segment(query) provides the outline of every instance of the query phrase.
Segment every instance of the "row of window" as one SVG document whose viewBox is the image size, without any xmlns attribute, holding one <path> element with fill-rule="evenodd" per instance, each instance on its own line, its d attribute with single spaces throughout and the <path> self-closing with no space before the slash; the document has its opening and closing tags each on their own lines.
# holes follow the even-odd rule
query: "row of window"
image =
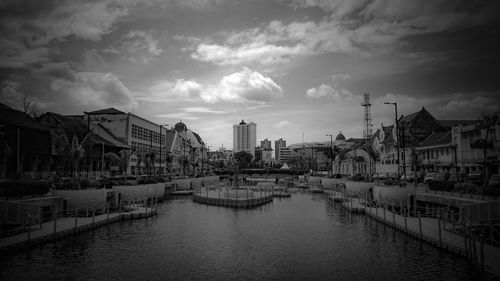
<svg viewBox="0 0 500 281">
<path fill-rule="evenodd" d="M 150 150 L 151 149 L 151 145 L 150 144 L 146 144 L 132 141 L 132 147 L 137 150 L 138 149 Z M 154 151 L 155 155 L 159 155 L 160 151 L 158 146 L 153 146 L 152 149 Z"/>
<path fill-rule="evenodd" d="M 424 159 L 431 158 L 429 159 L 439 158 L 439 156 L 450 155 L 450 148 L 441 148 L 443 149 L 436 150 L 424 151 L 423 153 L 423 157 Z"/>
<path fill-rule="evenodd" d="M 132 137 L 138 139 L 144 140 L 147 141 L 151 141 L 158 144 L 160 143 L 160 133 L 149 129 L 138 126 L 139 125 L 132 124 Z M 165 135 L 161 135 L 161 139 L 162 145 L 165 145 Z"/>
</svg>

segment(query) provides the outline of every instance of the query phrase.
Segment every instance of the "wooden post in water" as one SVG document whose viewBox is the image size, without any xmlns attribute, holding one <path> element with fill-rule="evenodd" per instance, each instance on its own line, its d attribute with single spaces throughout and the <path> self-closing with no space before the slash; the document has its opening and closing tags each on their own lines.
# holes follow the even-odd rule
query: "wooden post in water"
<svg viewBox="0 0 500 281">
<path fill-rule="evenodd" d="M 77 226 L 78 224 L 78 208 L 75 208 L 75 213 L 74 228 L 75 233 L 76 231 Z"/>
<path fill-rule="evenodd" d="M 404 217 L 405 231 L 408 235 L 408 231 L 407 218 L 407 214 L 405 214 Z"/>
<path fill-rule="evenodd" d="M 27 240 L 29 241 L 31 238 L 31 233 L 32 221 L 32 217 L 30 216 L 28 216 L 28 227 Z"/>
<path fill-rule="evenodd" d="M 468 249 L 467 234 L 465 222 L 462 222 L 463 231 L 461 232 L 463 232 L 464 240 L 464 249 L 465 253 L 464 253 L 466 258 L 470 257 L 469 256 L 468 251 Z"/>
<path fill-rule="evenodd" d="M 442 247 L 442 231 L 441 224 L 442 214 L 441 210 L 439 210 L 438 215 L 438 228 L 439 242 L 439 246 Z"/>
<path fill-rule="evenodd" d="M 95 205 L 93 209 L 92 220 L 92 226 L 94 224 L 95 220 L 95 216 L 96 210 Z"/>
<path fill-rule="evenodd" d="M 86 202 L 86 216 L 88 219 L 89 213 L 88 202 Z"/>
<path fill-rule="evenodd" d="M 480 256 L 481 276 L 484 276 L 484 260 L 485 256 L 484 255 L 484 236 L 482 233 L 480 239 Z"/>
<path fill-rule="evenodd" d="M 395 216 L 394 208 L 392 206 L 391 210 L 392 209 L 393 222 L 393 226 L 396 227 Z"/>
<path fill-rule="evenodd" d="M 54 222 L 53 227 L 53 232 L 54 236 L 56 234 L 57 224 L 58 215 L 57 210 L 58 209 L 54 208 L 53 215 Z"/>
<path fill-rule="evenodd" d="M 417 213 L 418 217 L 419 227 L 419 232 L 420 238 L 422 241 L 423 236 L 422 232 L 422 228 L 421 215 L 419 210 Z"/>
<path fill-rule="evenodd" d="M 384 201 L 383 206 L 383 217 L 385 223 L 386 221 L 386 205 Z"/>
</svg>

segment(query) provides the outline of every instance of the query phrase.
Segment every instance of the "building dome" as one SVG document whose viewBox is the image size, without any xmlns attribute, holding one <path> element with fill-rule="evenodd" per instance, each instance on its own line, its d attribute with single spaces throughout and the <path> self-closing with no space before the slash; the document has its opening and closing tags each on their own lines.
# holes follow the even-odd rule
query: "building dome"
<svg viewBox="0 0 500 281">
<path fill-rule="evenodd" d="M 174 127 L 175 131 L 179 132 L 183 132 L 187 131 L 187 127 L 184 123 L 180 121 L 181 122 L 176 123 Z"/>
<path fill-rule="evenodd" d="M 246 124 L 243 119 L 239 124 L 240 125 L 245 125 Z"/>
<path fill-rule="evenodd" d="M 336 137 L 335 141 L 346 141 L 346 139 L 344 135 L 340 132 Z"/>
</svg>

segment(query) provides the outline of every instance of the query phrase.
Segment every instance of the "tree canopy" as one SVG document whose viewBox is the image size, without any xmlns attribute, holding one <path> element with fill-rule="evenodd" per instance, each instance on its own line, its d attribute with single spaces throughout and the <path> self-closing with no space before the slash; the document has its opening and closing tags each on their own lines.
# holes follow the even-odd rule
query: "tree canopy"
<svg viewBox="0 0 500 281">
<path fill-rule="evenodd" d="M 253 155 L 245 151 L 241 151 L 234 154 L 234 158 L 236 162 L 239 169 L 243 169 L 249 166 L 249 165 L 253 158 Z"/>
</svg>

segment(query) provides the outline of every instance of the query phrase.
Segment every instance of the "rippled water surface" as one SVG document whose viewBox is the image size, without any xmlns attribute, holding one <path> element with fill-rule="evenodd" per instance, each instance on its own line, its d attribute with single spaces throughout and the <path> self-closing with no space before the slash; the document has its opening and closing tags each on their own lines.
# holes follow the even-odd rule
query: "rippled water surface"
<svg viewBox="0 0 500 281">
<path fill-rule="evenodd" d="M 363 216 L 350 215 L 336 205 L 329 203 L 323 196 L 300 193 L 293 193 L 292 199 L 277 199 L 271 204 L 253 210 L 237 210 L 193 203 L 189 197 L 170 200 L 163 203 L 157 217 L 113 224 L 60 241 L 14 255 L 0 257 L 0 280 L 235 280 L 467 280 L 475 278 L 463 258 L 417 241 Z"/>
</svg>

